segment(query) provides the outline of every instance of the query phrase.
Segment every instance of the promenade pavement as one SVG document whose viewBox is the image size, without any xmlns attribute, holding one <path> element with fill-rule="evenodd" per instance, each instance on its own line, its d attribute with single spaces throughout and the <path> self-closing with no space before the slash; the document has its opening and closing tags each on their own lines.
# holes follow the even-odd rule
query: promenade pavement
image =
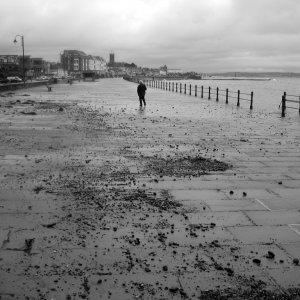
<svg viewBox="0 0 300 300">
<path fill-rule="evenodd" d="M 217 102 L 197 97 L 148 88 L 146 96 L 147 106 L 140 109 L 135 84 L 119 79 L 105 79 L 95 82 L 76 82 L 72 85 L 56 84 L 50 93 L 44 86 L 0 94 L 0 299 L 277 299 L 299 299 L 300 277 L 300 150 L 300 117 L 293 112 L 282 119 L 279 114 L 256 110 L 250 111 L 247 104 L 242 102 L 240 108 L 221 100 Z"/>
</svg>

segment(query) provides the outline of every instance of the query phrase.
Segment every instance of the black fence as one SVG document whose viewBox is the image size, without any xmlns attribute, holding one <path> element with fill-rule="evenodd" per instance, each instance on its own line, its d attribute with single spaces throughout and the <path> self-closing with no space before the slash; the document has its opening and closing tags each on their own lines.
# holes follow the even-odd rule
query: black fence
<svg viewBox="0 0 300 300">
<path fill-rule="evenodd" d="M 292 109 L 297 109 L 300 115 L 300 95 L 290 95 L 285 92 L 284 93 L 282 96 L 282 100 L 280 106 L 281 104 L 281 116 L 284 117 L 285 117 L 286 111 L 287 108 Z M 298 107 L 296 107 L 296 102 L 298 105 Z M 286 106 L 288 105 L 293 105 L 291 106 Z"/>
<path fill-rule="evenodd" d="M 228 89 L 223 89 L 208 87 L 193 85 L 184 83 L 161 81 L 145 80 L 145 84 L 149 87 L 160 89 L 177 93 L 188 94 L 188 95 L 198 97 L 198 94 L 202 98 L 207 97 L 208 100 L 215 99 L 217 102 L 223 99 L 227 105 L 230 100 L 235 100 L 237 106 L 240 106 L 241 101 L 246 101 L 250 103 L 250 109 L 253 110 L 253 100 L 254 94 L 253 92 L 249 93 L 242 93 L 240 90 L 236 91 L 231 91 Z"/>
</svg>

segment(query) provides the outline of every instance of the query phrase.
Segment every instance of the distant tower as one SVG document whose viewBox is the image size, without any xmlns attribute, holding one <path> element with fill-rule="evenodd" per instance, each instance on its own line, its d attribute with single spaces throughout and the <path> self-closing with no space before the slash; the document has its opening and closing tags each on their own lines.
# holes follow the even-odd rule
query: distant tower
<svg viewBox="0 0 300 300">
<path fill-rule="evenodd" d="M 110 57 L 110 61 L 109 62 L 111 66 L 114 66 L 115 62 L 115 58 L 114 53 L 111 52 L 109 55 Z"/>
</svg>

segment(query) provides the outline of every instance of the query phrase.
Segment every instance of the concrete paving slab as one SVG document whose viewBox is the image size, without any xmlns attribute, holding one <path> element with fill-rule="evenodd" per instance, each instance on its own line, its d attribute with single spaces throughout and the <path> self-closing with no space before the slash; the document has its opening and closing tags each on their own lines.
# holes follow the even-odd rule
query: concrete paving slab
<svg viewBox="0 0 300 300">
<path fill-rule="evenodd" d="M 200 227 L 201 228 L 193 228 L 188 227 L 184 228 L 175 229 L 172 233 L 170 230 L 159 230 L 158 235 L 163 237 L 165 245 L 173 245 L 177 246 L 178 245 L 182 247 L 198 246 L 204 243 L 210 243 L 213 241 L 218 240 L 220 244 L 225 245 L 231 243 L 235 243 L 233 235 L 226 228 L 218 227 L 204 229 Z"/>
<path fill-rule="evenodd" d="M 292 210 L 281 210 L 279 211 L 247 211 L 246 214 L 254 223 L 256 225 L 269 225 L 273 226 L 277 225 L 300 224 L 300 212 Z"/>
<path fill-rule="evenodd" d="M 278 210 L 294 210 L 298 211 L 300 208 L 298 201 L 299 203 L 299 201 L 295 199 L 293 200 L 275 196 L 273 199 L 265 199 L 257 198 L 256 200 L 261 203 L 269 210 L 275 211 Z"/>
<path fill-rule="evenodd" d="M 198 190 L 195 189 L 191 190 L 169 190 L 170 195 L 174 198 L 175 201 L 201 201 L 208 200 L 213 199 L 211 200 L 222 199 L 227 199 L 226 195 L 221 191 L 202 189 L 204 190 Z"/>
<path fill-rule="evenodd" d="M 284 243 L 291 243 L 300 241 L 300 237 L 295 231 L 291 230 L 289 226 L 248 226 L 246 227 L 232 227 L 228 229 L 238 240 L 245 244 L 255 244 Z"/>
<path fill-rule="evenodd" d="M 253 244 L 249 245 L 242 245 L 236 250 L 233 252 L 239 256 L 237 262 L 241 265 L 236 267 L 240 268 L 247 265 L 249 270 L 261 270 L 276 269 L 289 268 L 293 266 L 293 260 L 289 254 L 283 249 L 282 249 L 281 245 L 271 244 L 267 245 L 261 244 Z M 256 262 L 257 259 L 260 262 Z M 233 266 L 237 265 L 233 263 Z"/>
<path fill-rule="evenodd" d="M 247 187 L 240 189 L 239 186 L 239 182 L 237 182 L 235 188 L 229 189 L 225 191 L 226 195 L 228 195 L 229 199 L 241 199 L 248 198 L 253 199 L 257 198 L 261 200 L 268 199 L 274 199 L 275 197 L 279 197 L 278 195 L 274 193 L 272 189 L 260 188 L 259 187 L 255 188 L 245 188 Z M 263 179 L 262 182 L 264 182 Z M 245 192 L 245 197 L 244 195 Z"/>
<path fill-rule="evenodd" d="M 298 242 L 294 243 L 285 244 L 281 243 L 280 246 L 281 247 L 293 258 L 299 259 L 300 261 L 300 243 Z"/>
<path fill-rule="evenodd" d="M 289 170 L 291 171 L 287 174 L 288 178 L 290 178 L 296 180 L 300 180 L 300 176 L 299 172 Z"/>
<path fill-rule="evenodd" d="M 272 190 L 279 195 L 286 200 L 287 200 L 294 203 L 296 200 L 296 202 L 298 201 L 299 203 L 300 188 L 291 188 L 279 189 L 280 188 Z"/>
<path fill-rule="evenodd" d="M 85 234 L 80 238 L 74 239 L 71 242 L 71 247 L 69 243 L 62 243 L 61 245 L 62 247 L 71 248 L 80 246 L 80 247 L 105 249 L 112 248 L 121 248 L 139 245 L 146 247 L 148 243 L 155 246 L 160 246 L 161 244 L 157 237 L 157 230 L 138 228 L 132 227 L 130 228 L 121 228 L 114 232 L 113 230 L 103 230 L 90 233 L 89 235 Z M 114 233 L 112 236 L 112 231 Z"/>
<path fill-rule="evenodd" d="M 284 269 L 271 269 L 267 271 L 280 287 L 284 289 L 295 288 L 299 288 L 300 286 L 300 267 L 298 266 L 299 267 L 295 267 Z"/>
<path fill-rule="evenodd" d="M 187 272 L 193 272 L 196 270 L 208 271 L 213 263 L 209 255 L 204 249 L 196 247 L 176 246 L 169 248 L 162 245 L 162 246 L 156 248 L 154 247 L 133 247 L 129 249 L 132 259 L 139 265 L 144 269 L 146 265 L 154 272 L 167 275 L 171 273 L 174 274 L 181 274 Z"/>
<path fill-rule="evenodd" d="M 222 290 L 228 288 L 232 288 L 234 284 L 234 280 L 231 280 L 231 278 L 224 276 L 226 273 L 226 271 L 221 272 L 219 271 L 212 271 L 210 272 L 197 272 L 182 274 L 180 277 L 180 282 L 183 287 L 189 292 L 188 294 L 191 299 L 196 299 L 204 295 L 206 291 L 219 289 Z"/>
<path fill-rule="evenodd" d="M 289 224 L 289 227 L 295 232 L 299 235 L 300 235 L 300 223 L 292 223 L 294 224 Z"/>
<path fill-rule="evenodd" d="M 60 231 L 53 229 L 45 228 L 41 228 L 33 229 L 28 229 L 10 230 L 9 238 L 8 241 L 3 248 L 7 250 L 24 251 L 33 252 L 38 251 L 44 248 L 49 247 L 60 246 L 62 240 L 65 241 L 66 237 L 63 232 L 64 231 Z"/>
<path fill-rule="evenodd" d="M 245 226 L 254 225 L 253 223 L 245 213 L 240 211 L 236 211 L 224 212 L 215 211 L 213 212 L 205 212 L 189 213 L 185 213 L 188 217 L 189 222 L 192 224 L 209 224 L 213 222 L 216 226 L 220 227 L 237 226 Z"/>
<path fill-rule="evenodd" d="M 1 213 L 0 216 L 0 228 L 3 229 L 7 229 L 12 228 L 17 230 L 20 229 L 34 229 L 38 226 L 40 226 L 44 224 L 50 224 L 61 221 L 61 217 L 55 214 L 47 213 L 41 213 L 43 214 L 37 213 Z"/>
<path fill-rule="evenodd" d="M 242 200 L 206 200 L 204 201 L 209 207 L 212 211 L 264 211 L 267 209 L 262 204 L 252 199 L 244 199 Z"/>
<path fill-rule="evenodd" d="M 281 181 L 283 186 L 287 188 L 291 188 L 295 189 L 299 187 L 300 185 L 300 180 L 283 180 Z"/>
<path fill-rule="evenodd" d="M 69 202 L 65 201 L 65 202 L 52 199 L 47 199 L 49 200 L 35 200 L 23 201 L 18 200 L 2 201 L 0 199 L 0 214 L 5 213 L 26 213 L 30 212 L 35 213 L 53 213 L 51 214 L 59 213 L 61 212 L 61 208 L 69 203 Z"/>
<path fill-rule="evenodd" d="M 186 180 L 181 180 L 176 178 L 172 179 L 164 179 L 158 178 L 152 179 L 152 181 L 150 185 L 148 182 L 147 186 L 150 188 L 156 189 L 181 190 L 190 190 L 194 189 L 203 190 L 219 190 L 228 188 L 228 186 L 232 186 L 235 182 L 228 178 L 228 180 L 203 180 L 202 176 L 198 178 L 193 178 Z"/>
</svg>

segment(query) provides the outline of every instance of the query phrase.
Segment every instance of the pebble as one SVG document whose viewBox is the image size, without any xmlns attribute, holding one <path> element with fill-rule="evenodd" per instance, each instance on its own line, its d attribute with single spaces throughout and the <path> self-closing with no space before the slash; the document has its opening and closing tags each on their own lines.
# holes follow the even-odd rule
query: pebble
<svg viewBox="0 0 300 300">
<path fill-rule="evenodd" d="M 272 251 L 268 251 L 267 256 L 266 254 L 266 258 L 270 259 L 274 259 L 275 255 Z"/>
</svg>

